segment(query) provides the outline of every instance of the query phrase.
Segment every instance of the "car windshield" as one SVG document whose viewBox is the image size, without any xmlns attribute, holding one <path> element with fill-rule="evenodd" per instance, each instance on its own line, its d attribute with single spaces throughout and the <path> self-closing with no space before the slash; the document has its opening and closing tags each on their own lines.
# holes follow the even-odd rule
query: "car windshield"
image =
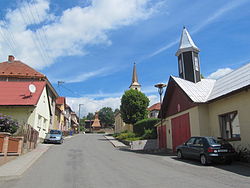
<svg viewBox="0 0 250 188">
<path fill-rule="evenodd" d="M 61 134 L 61 131 L 57 130 L 50 130 L 50 134 Z"/>
</svg>

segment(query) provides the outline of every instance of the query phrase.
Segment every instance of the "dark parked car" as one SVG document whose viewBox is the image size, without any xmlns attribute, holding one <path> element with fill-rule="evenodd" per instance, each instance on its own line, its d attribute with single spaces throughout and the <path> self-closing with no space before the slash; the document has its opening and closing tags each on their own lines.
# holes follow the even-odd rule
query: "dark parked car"
<svg viewBox="0 0 250 188">
<path fill-rule="evenodd" d="M 221 139 L 217 139 L 213 137 L 191 137 L 190 139 L 186 141 L 183 145 L 177 146 L 176 150 L 177 152 L 177 156 L 179 159 L 184 158 L 189 158 L 201 160 L 200 161 L 203 166 L 216 161 L 221 161 L 227 164 L 231 164 L 235 155 L 236 154 L 234 149 L 231 144 Z"/>
<path fill-rule="evenodd" d="M 50 130 L 50 132 L 46 134 L 46 136 L 44 140 L 44 143 L 57 143 L 62 144 L 63 142 L 63 135 L 62 131 L 58 130 Z"/>
</svg>

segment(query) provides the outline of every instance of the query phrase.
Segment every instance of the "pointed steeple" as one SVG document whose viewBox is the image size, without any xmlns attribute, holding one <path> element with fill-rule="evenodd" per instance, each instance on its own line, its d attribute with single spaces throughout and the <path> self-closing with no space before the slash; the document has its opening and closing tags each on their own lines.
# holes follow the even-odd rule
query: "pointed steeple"
<svg viewBox="0 0 250 188">
<path fill-rule="evenodd" d="M 185 27 L 183 27 L 183 29 L 179 45 L 179 48 L 177 52 L 176 51 L 176 56 L 180 56 L 178 55 L 183 52 L 192 50 L 198 52 L 200 51 L 198 47 L 196 46 L 191 37 L 189 33 Z"/>
<path fill-rule="evenodd" d="M 176 56 L 178 56 L 178 57 L 179 77 L 184 79 L 195 83 L 200 81 L 201 80 L 200 73 L 200 69 L 199 54 L 200 50 L 199 49 L 195 44 L 192 39 L 186 28 L 184 26 L 182 33 L 179 45 L 179 48 L 177 52 L 176 51 Z"/>
<path fill-rule="evenodd" d="M 133 71 L 132 82 L 129 88 L 135 89 L 140 91 L 141 87 L 141 86 L 138 82 L 138 80 L 136 68 L 136 63 L 134 63 Z"/>
</svg>

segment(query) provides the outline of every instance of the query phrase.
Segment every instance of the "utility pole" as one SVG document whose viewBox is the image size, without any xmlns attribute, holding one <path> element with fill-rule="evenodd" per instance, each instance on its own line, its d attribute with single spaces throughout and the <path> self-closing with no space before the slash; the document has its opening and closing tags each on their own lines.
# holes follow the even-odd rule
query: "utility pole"
<svg viewBox="0 0 250 188">
<path fill-rule="evenodd" d="M 79 104 L 79 123 L 78 130 L 80 134 L 80 113 L 81 105 L 85 105 L 83 104 Z"/>
</svg>

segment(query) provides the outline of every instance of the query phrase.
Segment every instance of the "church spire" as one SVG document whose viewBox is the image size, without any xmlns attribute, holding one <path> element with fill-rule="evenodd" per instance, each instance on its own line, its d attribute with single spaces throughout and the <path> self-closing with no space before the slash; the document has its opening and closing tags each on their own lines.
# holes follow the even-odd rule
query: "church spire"
<svg viewBox="0 0 250 188">
<path fill-rule="evenodd" d="M 200 51 L 198 47 L 196 46 L 191 37 L 185 26 L 184 25 L 183 29 L 179 45 L 179 48 L 177 52 L 176 51 L 176 56 L 180 56 L 178 55 L 183 52 L 192 50 L 197 52 L 198 53 Z"/>
<path fill-rule="evenodd" d="M 141 87 L 142 86 L 138 83 L 138 79 L 136 69 L 136 63 L 134 63 L 133 71 L 132 82 L 129 88 L 132 89 L 130 88 L 135 89 L 140 91 Z"/>
<path fill-rule="evenodd" d="M 179 76 L 179 77 L 184 79 L 195 83 L 201 81 L 200 72 L 199 53 L 200 51 L 193 41 L 189 33 L 185 27 L 184 26 L 182 33 L 179 45 L 179 48 L 177 52 L 176 51 L 176 56 L 178 56 Z"/>
</svg>

